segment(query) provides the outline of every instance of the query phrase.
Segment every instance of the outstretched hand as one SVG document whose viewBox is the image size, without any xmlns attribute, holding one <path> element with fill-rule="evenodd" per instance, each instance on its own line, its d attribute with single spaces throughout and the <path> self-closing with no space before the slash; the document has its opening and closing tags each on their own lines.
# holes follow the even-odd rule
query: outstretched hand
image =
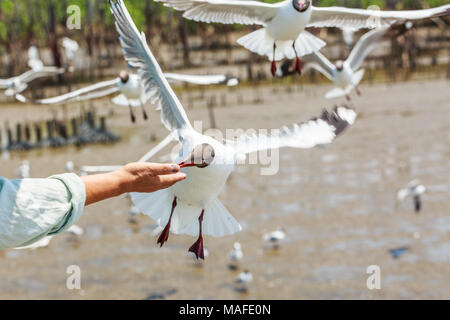
<svg viewBox="0 0 450 320">
<path fill-rule="evenodd" d="M 180 167 L 176 164 L 161 164 L 144 162 L 142 163 L 130 163 L 119 169 L 109 173 L 86 176 L 82 177 L 86 190 L 86 200 L 85 205 L 87 205 L 128 192 L 152 192 L 169 187 L 177 182 L 185 179 L 186 175 L 180 171 Z"/>
</svg>

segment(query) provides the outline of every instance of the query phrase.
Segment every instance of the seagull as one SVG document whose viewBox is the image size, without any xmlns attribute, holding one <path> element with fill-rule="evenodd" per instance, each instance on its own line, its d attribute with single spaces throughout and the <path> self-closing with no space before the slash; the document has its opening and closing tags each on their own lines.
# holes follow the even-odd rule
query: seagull
<svg viewBox="0 0 450 320">
<path fill-rule="evenodd" d="M 381 28 L 369 31 L 361 37 L 345 61 L 338 60 L 334 65 L 320 52 L 315 52 L 305 58 L 305 69 L 310 68 L 314 68 L 325 76 L 334 83 L 335 88 L 325 94 L 325 98 L 330 99 L 345 96 L 347 100 L 351 100 L 349 95 L 354 89 L 359 96 L 361 94 L 358 88 L 358 86 L 364 75 L 364 69 L 360 69 L 363 62 L 369 53 L 376 48 L 379 43 L 383 40 L 397 36 L 405 32 L 411 28 L 412 24 L 397 24 L 387 28 Z"/>
<path fill-rule="evenodd" d="M 241 230 L 241 226 L 218 199 L 218 195 L 223 188 L 236 163 L 245 160 L 246 154 L 257 151 L 284 147 L 311 148 L 317 145 L 331 143 L 343 130 L 354 122 L 356 114 L 353 110 L 343 107 L 336 108 L 332 113 L 324 111 L 321 117 L 306 122 L 283 128 L 274 135 L 243 135 L 236 140 L 223 142 L 202 134 L 193 128 L 179 100 L 170 86 L 146 42 L 145 34 L 138 31 L 122 0 L 109 0 L 110 6 L 116 21 L 115 23 L 125 58 L 130 65 L 138 69 L 138 73 L 145 88 L 145 94 L 155 103 L 160 111 L 162 123 L 176 138 L 181 145 L 181 149 L 175 160 L 188 177 L 168 188 L 151 193 L 131 193 L 131 198 L 135 206 L 155 220 L 163 229 L 157 241 L 161 246 L 168 240 L 169 232 L 199 237 L 188 251 L 193 252 L 197 258 L 204 259 L 203 234 L 219 237 L 233 234 Z"/>
<path fill-rule="evenodd" d="M 414 203 L 414 208 L 416 213 L 420 212 L 422 206 L 421 195 L 422 195 L 426 192 L 426 188 L 422 183 L 421 185 L 419 180 L 414 180 L 410 182 L 409 182 L 406 188 L 400 189 L 397 194 L 397 198 L 400 202 L 401 201 L 405 200 L 408 196 L 412 196 Z"/>
<path fill-rule="evenodd" d="M 131 121 L 135 123 L 135 116 L 132 107 L 141 107 L 144 120 L 148 119 L 144 106 L 148 99 L 145 94 L 144 88 L 138 75 L 122 70 L 118 78 L 97 83 L 65 94 L 55 97 L 37 100 L 30 100 L 19 94 L 16 95 L 17 100 L 36 104 L 62 104 L 75 101 L 81 101 L 100 98 L 119 92 L 121 93 L 111 100 L 116 105 L 129 107 Z M 238 83 L 238 78 L 221 75 L 190 75 L 171 73 L 165 73 L 166 79 L 173 81 L 180 81 L 200 85 L 221 84 L 225 84 L 232 87 Z"/>
<path fill-rule="evenodd" d="M 387 26 L 398 20 L 411 20 L 428 18 L 450 14 L 450 4 L 435 8 L 420 10 L 398 11 L 387 11 L 356 9 L 340 7 L 314 7 L 311 0 L 287 0 L 271 4 L 258 1 L 246 0 L 154 0 L 174 9 L 184 12 L 183 17 L 196 21 L 232 24 L 261 25 L 261 28 L 238 39 L 238 43 L 254 53 L 267 56 L 272 62 L 271 71 L 274 76 L 276 71 L 276 61 L 286 58 L 291 59 L 296 58 L 296 70 L 301 73 L 301 63 L 299 57 L 315 52 L 322 48 L 326 43 L 305 30 L 305 28 L 316 27 L 351 27 L 355 29 Z"/>
<path fill-rule="evenodd" d="M 315 52 L 304 58 L 305 69 L 312 68 L 317 70 L 334 83 L 334 88 L 325 94 L 325 98 L 330 99 L 344 96 L 350 101 L 349 93 L 354 90 L 360 95 L 360 91 L 357 87 L 362 79 L 364 74 L 364 69 L 360 69 L 363 62 L 369 53 L 376 48 L 380 41 L 388 37 L 406 30 L 406 28 L 400 29 L 381 28 L 372 30 L 363 35 L 354 47 L 347 59 L 344 61 L 339 60 L 333 65 L 321 52 Z"/>
<path fill-rule="evenodd" d="M 23 160 L 21 164 L 17 170 L 16 171 L 17 174 L 20 179 L 23 179 L 30 178 L 30 165 L 28 160 Z"/>
<path fill-rule="evenodd" d="M 251 272 L 247 270 L 245 270 L 239 274 L 235 280 L 235 282 L 240 286 L 236 288 L 237 291 L 242 292 L 247 292 L 248 290 L 248 286 L 253 280 L 253 276 Z"/>
<path fill-rule="evenodd" d="M 237 270 L 240 262 L 243 258 L 243 253 L 241 248 L 241 244 L 239 242 L 235 242 L 233 246 L 233 248 L 230 252 L 228 258 L 229 256 L 229 269 L 233 270 Z"/>
<path fill-rule="evenodd" d="M 65 166 L 65 171 L 68 172 L 73 172 L 75 167 L 74 162 L 69 160 L 70 161 L 66 161 Z"/>
<path fill-rule="evenodd" d="M 13 77 L 5 79 L 0 79 L 0 89 L 6 89 L 4 93 L 7 96 L 13 96 L 24 91 L 28 87 L 28 83 L 36 79 L 44 77 L 48 77 L 63 73 L 65 69 L 51 66 L 44 66 L 39 69 L 32 69 L 27 71 L 20 75 Z"/>
<path fill-rule="evenodd" d="M 30 48 L 28 50 L 28 58 L 29 56 L 28 62 L 28 66 L 33 70 L 37 71 L 43 68 L 44 65 L 41 59 L 40 60 L 39 52 L 36 46 L 30 46 Z"/>
<path fill-rule="evenodd" d="M 345 27 L 343 28 L 342 29 L 342 36 L 344 41 L 348 48 L 350 48 L 353 46 L 354 42 L 354 33 L 357 30 L 351 27 Z"/>
<path fill-rule="evenodd" d="M 285 232 L 283 228 L 280 228 L 276 230 L 263 235 L 263 240 L 273 249 L 279 249 L 280 245 L 280 243 L 284 240 L 286 236 Z"/>
<path fill-rule="evenodd" d="M 66 59 L 67 59 L 66 64 L 69 66 L 68 69 L 69 72 L 73 72 L 74 68 L 72 64 L 75 56 L 76 50 L 77 52 L 79 48 L 79 44 L 76 41 L 71 39 L 65 36 L 62 40 L 62 45 Z"/>
</svg>

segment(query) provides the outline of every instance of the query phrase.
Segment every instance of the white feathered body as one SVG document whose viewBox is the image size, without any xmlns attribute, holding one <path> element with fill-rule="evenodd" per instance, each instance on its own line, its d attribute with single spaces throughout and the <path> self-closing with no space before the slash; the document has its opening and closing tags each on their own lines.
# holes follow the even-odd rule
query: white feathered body
<svg viewBox="0 0 450 320">
<path fill-rule="evenodd" d="M 139 79 L 138 75 L 134 74 L 130 74 L 129 77 L 128 81 L 125 83 L 119 81 L 118 85 L 122 94 L 123 94 L 129 99 L 134 99 L 139 100 L 142 94 L 143 90 L 140 79 Z"/>
<path fill-rule="evenodd" d="M 206 168 L 188 167 L 182 168 L 181 171 L 187 173 L 187 178 L 166 189 L 160 190 L 150 194 L 146 193 L 132 193 L 131 196 L 134 203 L 142 212 L 152 217 L 163 228 L 169 220 L 171 206 L 176 196 L 177 204 L 172 217 L 170 231 L 176 234 L 185 234 L 197 237 L 199 230 L 198 218 L 203 210 L 205 210 L 202 226 L 204 234 L 218 237 L 232 234 L 241 230 L 241 226 L 221 203 L 217 197 L 224 186 L 228 177 L 234 169 L 234 151 L 217 140 L 189 129 L 178 134 L 183 138 L 181 151 L 175 161 L 180 162 L 186 159 L 197 145 L 207 143 L 213 147 L 215 154 L 214 160 Z"/>
<path fill-rule="evenodd" d="M 307 10 L 303 12 L 299 12 L 294 8 L 291 0 L 287 0 L 280 6 L 278 10 L 278 14 L 267 24 L 266 29 L 268 34 L 273 38 L 277 40 L 295 40 L 306 27 L 310 19 L 312 11 L 312 5 Z"/>
<path fill-rule="evenodd" d="M 174 194 L 179 199 L 189 204 L 194 205 L 205 206 L 212 199 L 216 198 L 224 186 L 228 177 L 234 169 L 233 151 L 220 142 L 210 137 L 192 131 L 188 137 L 184 137 L 185 141 L 183 143 L 182 148 L 176 162 L 181 162 L 189 155 L 196 146 L 201 144 L 206 143 L 212 146 L 215 152 L 215 156 L 213 162 L 205 168 L 189 167 L 182 168 L 181 171 L 187 173 L 187 178 L 171 187 Z"/>
<path fill-rule="evenodd" d="M 284 58 L 293 59 L 296 51 L 298 57 L 310 54 L 321 49 L 326 43 L 305 30 L 312 13 L 312 6 L 303 12 L 299 12 L 294 8 L 291 0 L 287 0 L 279 4 L 277 13 L 264 27 L 242 37 L 237 40 L 238 43 L 251 51 L 261 55 L 266 55 L 269 60 L 280 60 Z M 275 58 L 273 55 L 273 45 L 275 41 L 276 47 Z M 295 52 L 292 46 L 295 40 Z"/>
<path fill-rule="evenodd" d="M 353 73 L 351 69 L 345 65 L 344 66 L 340 72 L 336 67 L 333 71 L 333 78 L 335 86 L 344 89 L 349 85 L 353 85 L 352 78 Z"/>
</svg>

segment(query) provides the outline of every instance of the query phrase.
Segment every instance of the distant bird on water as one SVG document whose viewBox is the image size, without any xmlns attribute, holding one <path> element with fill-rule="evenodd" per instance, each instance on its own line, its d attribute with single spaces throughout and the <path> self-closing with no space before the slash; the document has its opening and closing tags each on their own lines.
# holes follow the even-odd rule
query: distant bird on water
<svg viewBox="0 0 450 320">
<path fill-rule="evenodd" d="M 266 245 L 273 249 L 279 249 L 280 245 L 280 243 L 287 237 L 283 228 L 280 228 L 276 230 L 263 235 L 263 240 L 265 241 Z"/>
<path fill-rule="evenodd" d="M 239 242 L 235 242 L 233 246 L 233 248 L 230 252 L 228 258 L 229 256 L 229 266 L 228 264 L 229 269 L 233 270 L 237 270 L 241 261 L 243 258 L 243 252 L 241 248 L 241 244 Z"/>
<path fill-rule="evenodd" d="M 397 198 L 399 201 L 403 201 L 408 197 L 412 197 L 414 204 L 414 209 L 416 213 L 419 213 L 422 207 L 422 202 L 421 197 L 426 191 L 426 187 L 417 180 L 412 180 L 414 181 L 409 182 L 406 188 L 400 189 L 397 194 Z"/>
</svg>

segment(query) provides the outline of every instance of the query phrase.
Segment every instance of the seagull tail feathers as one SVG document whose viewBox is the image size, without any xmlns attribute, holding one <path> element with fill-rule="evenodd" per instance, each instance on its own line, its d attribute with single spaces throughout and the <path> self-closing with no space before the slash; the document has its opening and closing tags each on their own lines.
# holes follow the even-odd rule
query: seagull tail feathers
<svg viewBox="0 0 450 320">
<path fill-rule="evenodd" d="M 260 55 L 266 55 L 270 61 L 273 59 L 273 45 L 275 40 L 268 34 L 265 28 L 261 28 L 238 39 L 237 42 L 249 50 Z M 303 31 L 295 41 L 295 48 L 299 57 L 306 55 L 319 50 L 327 44 L 325 42 L 308 32 Z M 277 40 L 276 43 L 275 62 L 286 58 L 291 59 L 295 59 L 295 52 L 292 47 L 293 41 L 291 40 Z"/>
<path fill-rule="evenodd" d="M 203 234 L 218 237 L 234 234 L 242 229 L 240 225 L 217 198 L 213 199 L 204 207 L 189 204 L 178 197 L 176 206 L 172 216 L 170 231 L 175 234 L 184 234 L 192 236 L 197 236 L 199 232 L 198 218 L 201 213 L 202 209 L 205 209 L 202 227 Z M 171 187 L 151 193 L 131 193 L 131 198 L 135 206 L 143 213 L 149 216 L 156 221 L 161 228 L 164 228 L 169 220 L 172 202 L 175 196 Z"/>
</svg>

